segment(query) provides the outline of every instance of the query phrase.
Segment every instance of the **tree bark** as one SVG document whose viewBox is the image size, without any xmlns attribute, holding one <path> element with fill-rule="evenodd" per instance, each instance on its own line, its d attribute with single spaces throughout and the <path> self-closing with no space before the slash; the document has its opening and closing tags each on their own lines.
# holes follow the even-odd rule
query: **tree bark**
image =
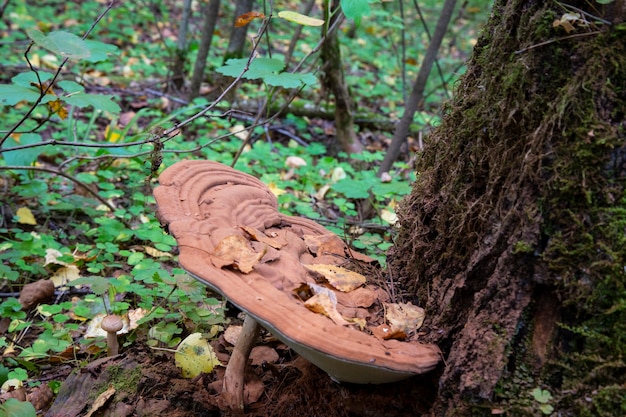
<svg viewBox="0 0 626 417">
<path fill-rule="evenodd" d="M 241 27 L 235 27 L 234 23 L 239 15 L 252 11 L 254 0 L 237 0 L 236 5 L 235 14 L 233 20 L 233 25 L 227 50 L 224 59 L 224 64 L 228 59 L 238 58 L 242 58 L 246 40 L 246 36 L 249 24 Z"/>
<path fill-rule="evenodd" d="M 326 34 L 326 38 L 321 50 L 321 59 L 323 63 L 323 74 L 321 78 L 323 89 L 332 93 L 335 100 L 335 119 L 336 141 L 343 151 L 350 153 L 358 153 L 362 151 L 362 144 L 358 141 L 354 128 L 352 109 L 352 101 L 345 80 L 342 64 L 340 47 L 337 29 Z M 341 14 L 337 12 L 331 15 L 331 10 L 339 10 L 340 6 L 339 0 L 333 0 L 330 8 L 328 7 L 329 1 L 324 2 L 325 11 L 324 18 L 328 23 L 328 27 L 332 27 L 337 18 L 341 18 Z"/>
<path fill-rule="evenodd" d="M 174 88 L 175 92 L 179 92 L 183 87 L 185 79 L 185 66 L 188 54 L 187 47 L 187 37 L 189 22 L 191 11 L 191 6 L 192 0 L 185 0 L 183 4 L 183 8 L 180 25 L 175 58 L 172 67 L 172 71 L 171 84 Z"/>
<path fill-rule="evenodd" d="M 220 4 L 220 0 L 209 0 L 205 10 L 205 16 L 197 58 L 194 67 L 191 83 L 189 97 L 190 101 L 198 96 L 203 77 L 207 59 L 216 25 L 218 18 Z"/>
<path fill-rule="evenodd" d="M 617 1 L 601 10 L 582 0 L 569 5 L 577 9 L 565 10 L 553 2 L 496 0 L 492 14 L 440 127 L 429 138 L 417 164 L 418 180 L 400 212 L 401 233 L 389 258 L 390 269 L 418 303 L 426 307 L 425 341 L 437 343 L 445 354 L 445 366 L 440 367 L 439 391 L 431 413 L 437 416 L 470 416 L 504 412 L 508 415 L 550 415 L 550 408 L 562 415 L 621 415 L 626 405 L 626 343 L 625 275 L 626 253 L 626 47 L 623 18 L 626 1 Z M 565 12 L 585 13 L 569 33 L 557 23 Z"/>
</svg>

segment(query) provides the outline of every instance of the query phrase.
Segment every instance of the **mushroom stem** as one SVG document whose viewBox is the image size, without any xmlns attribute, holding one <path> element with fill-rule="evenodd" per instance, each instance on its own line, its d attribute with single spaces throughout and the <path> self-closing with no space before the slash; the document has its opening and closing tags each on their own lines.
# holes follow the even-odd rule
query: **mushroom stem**
<svg viewBox="0 0 626 417">
<path fill-rule="evenodd" d="M 121 318 L 116 315 L 111 314 L 104 317 L 101 324 L 102 329 L 107 332 L 107 356 L 113 356 L 117 355 L 119 350 L 119 346 L 117 336 L 117 332 L 123 328 L 123 322 Z"/>
<path fill-rule="evenodd" d="M 224 379 L 223 390 L 227 395 L 226 399 L 232 409 L 244 410 L 244 384 L 245 370 L 250 353 L 255 343 L 259 333 L 260 327 L 256 320 L 249 315 L 246 315 L 241 333 L 237 340 L 236 344 L 229 360 L 226 370 Z"/>
</svg>

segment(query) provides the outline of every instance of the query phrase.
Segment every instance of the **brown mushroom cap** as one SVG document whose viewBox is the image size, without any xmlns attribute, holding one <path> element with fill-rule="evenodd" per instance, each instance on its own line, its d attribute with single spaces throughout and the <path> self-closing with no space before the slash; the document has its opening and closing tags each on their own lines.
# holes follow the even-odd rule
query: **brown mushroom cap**
<svg viewBox="0 0 626 417">
<path fill-rule="evenodd" d="M 313 281 L 303 264 L 340 264 L 345 244 L 323 227 L 310 220 L 284 215 L 279 212 L 276 198 L 266 186 L 256 178 L 215 162 L 207 161 L 181 161 L 160 174 L 160 185 L 154 192 L 158 205 L 158 216 L 177 240 L 180 248 L 179 263 L 192 275 L 245 311 L 291 348 L 340 381 L 358 383 L 381 383 L 395 381 L 432 370 L 440 360 L 440 351 L 436 346 L 413 342 L 381 339 L 353 328 L 336 324 L 324 315 L 315 313 L 305 307 L 303 302 L 293 295 L 293 290 L 305 282 Z M 248 266 L 238 263 L 236 252 L 228 261 L 228 250 L 216 249 L 224 239 L 232 236 L 243 237 L 250 252 L 258 255 Z M 323 238 L 330 242 L 322 252 L 312 253 L 306 242 L 312 238 Z M 262 235 L 252 238 L 249 231 Z"/>
<path fill-rule="evenodd" d="M 123 320 L 117 315 L 112 314 L 104 317 L 101 323 L 101 327 L 104 331 L 109 332 L 117 333 L 118 331 L 122 330 L 123 326 Z"/>
</svg>

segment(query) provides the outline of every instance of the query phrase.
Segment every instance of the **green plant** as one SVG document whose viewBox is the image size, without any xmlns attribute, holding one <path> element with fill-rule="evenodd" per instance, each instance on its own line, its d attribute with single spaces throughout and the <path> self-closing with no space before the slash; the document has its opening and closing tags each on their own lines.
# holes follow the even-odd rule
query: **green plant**
<svg viewBox="0 0 626 417">
<path fill-rule="evenodd" d="M 545 415 L 549 415 L 553 413 L 554 409 L 550 403 L 553 398 L 550 392 L 546 390 L 542 390 L 542 389 L 538 387 L 532 390 L 531 394 L 534 400 L 539 403 L 538 406 L 540 411 Z"/>
</svg>

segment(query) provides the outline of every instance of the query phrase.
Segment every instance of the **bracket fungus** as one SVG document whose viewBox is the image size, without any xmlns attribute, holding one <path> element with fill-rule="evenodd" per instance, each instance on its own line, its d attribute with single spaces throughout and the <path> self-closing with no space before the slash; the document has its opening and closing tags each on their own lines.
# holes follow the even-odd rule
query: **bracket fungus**
<svg viewBox="0 0 626 417">
<path fill-rule="evenodd" d="M 158 206 L 158 217 L 176 239 L 180 249 L 179 262 L 187 272 L 225 297 L 292 349 L 339 381 L 364 384 L 393 382 L 432 370 L 440 360 L 440 350 L 435 346 L 407 340 L 385 339 L 364 328 L 367 303 L 383 305 L 386 300 L 376 300 L 381 291 L 371 284 L 357 283 L 353 294 L 360 294 L 357 301 L 342 302 L 350 293 L 338 290 L 332 292 L 330 303 L 343 303 L 340 315 L 349 310 L 355 312 L 354 319 L 334 320 L 332 314 L 322 314 L 299 297 L 303 284 L 308 289 L 331 286 L 327 283 L 318 286 L 320 279 L 312 269 L 334 269 L 336 275 L 344 275 L 338 268 L 350 253 L 344 242 L 322 226 L 308 219 L 284 215 L 278 211 L 277 199 L 263 183 L 254 177 L 218 163 L 209 161 L 181 161 L 165 170 L 160 177 L 160 185 L 154 192 Z M 227 391 L 242 388 L 225 386 Z"/>
</svg>

